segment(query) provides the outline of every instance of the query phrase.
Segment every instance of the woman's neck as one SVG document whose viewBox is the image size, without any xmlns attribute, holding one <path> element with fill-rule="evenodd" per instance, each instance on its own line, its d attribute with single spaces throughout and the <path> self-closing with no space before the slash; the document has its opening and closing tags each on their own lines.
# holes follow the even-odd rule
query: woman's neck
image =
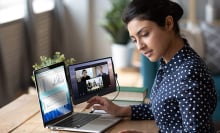
<svg viewBox="0 0 220 133">
<path fill-rule="evenodd" d="M 172 39 L 171 40 L 169 48 L 166 53 L 163 57 L 163 61 L 164 60 L 166 64 L 173 58 L 171 57 L 174 57 L 177 52 L 184 47 L 184 42 L 182 38 L 180 37 L 175 37 Z"/>
</svg>

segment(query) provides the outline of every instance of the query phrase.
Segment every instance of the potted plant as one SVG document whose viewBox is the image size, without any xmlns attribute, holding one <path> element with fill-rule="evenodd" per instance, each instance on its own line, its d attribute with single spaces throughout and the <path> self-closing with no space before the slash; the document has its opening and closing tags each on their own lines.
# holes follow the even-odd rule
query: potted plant
<svg viewBox="0 0 220 133">
<path fill-rule="evenodd" d="M 105 16 L 105 20 L 103 25 L 102 26 L 110 35 L 112 37 L 112 41 L 115 43 L 122 45 L 127 45 L 130 39 L 129 34 L 126 27 L 122 21 L 122 18 L 121 18 L 123 11 L 126 7 L 129 2 L 129 0 L 110 0 L 112 8 L 108 11 L 106 12 Z"/>
<path fill-rule="evenodd" d="M 64 62 L 66 66 L 70 65 L 75 63 L 75 59 L 73 58 L 66 59 L 63 53 L 62 55 L 61 52 L 55 52 L 53 56 L 52 57 L 40 56 L 40 62 L 38 65 L 37 63 L 32 66 L 34 70 L 37 70 L 44 67 L 54 64 L 61 62 Z M 33 74 L 31 77 L 33 82 L 35 82 L 35 79 Z"/>
<path fill-rule="evenodd" d="M 121 18 L 123 11 L 126 7 L 130 1 L 131 0 L 110 0 L 111 4 L 111 9 L 106 12 L 105 17 L 104 24 L 103 22 L 102 26 L 107 33 L 111 36 L 112 40 L 112 55 L 114 63 L 116 67 L 124 67 L 128 65 L 130 61 L 131 57 L 131 52 L 129 43 L 130 39 L 128 31 L 126 27 L 122 21 L 122 18 Z"/>
</svg>

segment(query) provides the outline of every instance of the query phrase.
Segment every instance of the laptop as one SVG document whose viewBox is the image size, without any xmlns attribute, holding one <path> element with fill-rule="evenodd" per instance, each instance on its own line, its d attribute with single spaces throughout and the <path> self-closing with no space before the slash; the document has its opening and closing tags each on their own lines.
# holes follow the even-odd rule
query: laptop
<svg viewBox="0 0 220 133">
<path fill-rule="evenodd" d="M 44 127 L 54 130 L 79 131 L 77 132 L 102 132 L 104 131 L 121 120 L 121 118 L 112 116 L 108 114 L 109 115 L 96 114 L 88 113 L 74 112 L 74 106 L 71 99 L 67 76 L 66 77 L 65 63 L 61 62 L 35 71 L 33 72 L 35 77 L 35 83 L 37 90 L 39 101 L 42 117 Z"/>
</svg>

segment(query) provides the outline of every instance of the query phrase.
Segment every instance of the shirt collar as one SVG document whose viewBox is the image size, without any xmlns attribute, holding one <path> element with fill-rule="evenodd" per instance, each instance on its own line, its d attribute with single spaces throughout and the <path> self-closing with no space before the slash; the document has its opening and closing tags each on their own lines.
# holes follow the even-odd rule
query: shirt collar
<svg viewBox="0 0 220 133">
<path fill-rule="evenodd" d="M 166 73 L 170 73 L 171 71 L 175 71 L 180 64 L 182 64 L 182 62 L 184 62 L 188 54 L 187 54 L 189 51 L 189 47 L 190 47 L 186 39 L 182 39 L 184 40 L 184 47 L 177 52 L 174 56 L 175 57 L 172 57 L 170 61 L 166 64 L 164 60 L 162 58 L 160 61 L 160 66 L 159 70 L 163 70 Z M 176 66 L 177 67 L 172 67 L 172 66 Z"/>
</svg>

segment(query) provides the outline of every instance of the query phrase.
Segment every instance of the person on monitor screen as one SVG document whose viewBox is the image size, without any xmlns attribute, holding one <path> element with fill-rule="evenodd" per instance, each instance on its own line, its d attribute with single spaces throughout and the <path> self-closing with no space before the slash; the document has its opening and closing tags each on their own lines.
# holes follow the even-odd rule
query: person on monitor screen
<svg viewBox="0 0 220 133">
<path fill-rule="evenodd" d="M 101 65 L 97 66 L 98 73 L 99 72 L 97 76 L 101 76 L 103 81 L 103 85 L 104 87 L 108 87 L 110 85 L 110 81 L 109 74 L 105 73 L 103 69 L 103 67 L 104 66 Z"/>
<path fill-rule="evenodd" d="M 83 69 L 82 71 L 82 75 L 80 79 L 80 82 L 78 82 L 79 91 L 79 95 L 82 96 L 86 95 L 88 92 L 88 87 L 86 81 L 92 78 L 88 75 L 87 74 L 87 70 Z"/>
<path fill-rule="evenodd" d="M 128 116 L 135 120 L 155 120 L 159 129 L 159 132 L 166 133 L 195 133 L 193 132 L 202 133 L 211 133 L 215 132 L 212 119 L 212 115 L 216 107 L 217 99 L 214 82 L 205 64 L 199 56 L 190 46 L 186 39 L 183 38 L 180 34 L 180 30 L 178 23 L 183 14 L 183 9 L 175 2 L 168 0 L 133 0 L 126 9 L 123 15 L 123 21 L 127 26 L 130 36 L 140 53 L 153 62 L 160 60 L 160 65 L 152 88 L 150 94 L 150 103 L 147 104 L 133 105 L 125 107 L 119 106 L 107 99 L 102 97 L 96 96 L 88 100 L 87 108 L 93 106 L 94 109 L 100 110 L 104 110 L 109 113 L 116 116 Z M 126 130 L 121 132 L 139 132 Z"/>
<path fill-rule="evenodd" d="M 103 66 L 101 65 L 99 66 L 97 66 L 97 68 L 98 72 L 99 72 L 97 76 L 102 76 L 107 75 L 103 70 Z"/>
<path fill-rule="evenodd" d="M 87 76 L 87 70 L 83 69 L 85 70 L 82 70 L 82 74 L 81 81 L 85 81 L 91 78 L 88 74 Z"/>
</svg>

